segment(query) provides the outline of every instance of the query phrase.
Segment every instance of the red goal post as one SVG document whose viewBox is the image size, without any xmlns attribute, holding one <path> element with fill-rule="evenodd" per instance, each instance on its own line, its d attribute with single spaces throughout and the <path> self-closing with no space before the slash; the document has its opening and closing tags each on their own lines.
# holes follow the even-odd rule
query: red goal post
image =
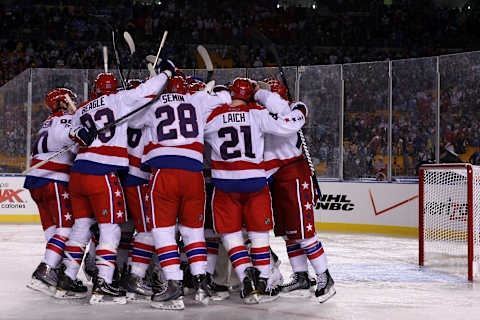
<svg viewBox="0 0 480 320">
<path fill-rule="evenodd" d="M 419 265 L 428 267 L 449 273 L 459 274 L 463 276 L 467 275 L 468 280 L 472 281 L 478 270 L 480 241 L 480 166 L 461 163 L 459 164 L 437 164 L 421 165 L 419 172 Z"/>
</svg>

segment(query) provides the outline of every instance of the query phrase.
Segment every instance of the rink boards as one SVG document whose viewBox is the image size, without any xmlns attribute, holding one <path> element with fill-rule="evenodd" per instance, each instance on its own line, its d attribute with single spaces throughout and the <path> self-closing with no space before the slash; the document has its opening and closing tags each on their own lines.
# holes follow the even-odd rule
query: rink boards
<svg viewBox="0 0 480 320">
<path fill-rule="evenodd" d="M 315 211 L 316 230 L 394 234 L 416 236 L 418 232 L 418 183 L 347 182 L 329 182 L 320 182 L 320 187 L 322 191 L 321 208 Z M 38 210 L 30 195 L 29 191 L 23 188 L 24 176 L 0 176 L 0 222 L 40 222 Z"/>
</svg>

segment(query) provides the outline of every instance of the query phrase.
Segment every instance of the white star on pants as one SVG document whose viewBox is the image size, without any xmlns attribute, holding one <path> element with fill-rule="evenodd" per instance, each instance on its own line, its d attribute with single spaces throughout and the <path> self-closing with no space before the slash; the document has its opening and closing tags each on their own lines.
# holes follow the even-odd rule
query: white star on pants
<svg viewBox="0 0 480 320">
<path fill-rule="evenodd" d="M 303 182 L 302 185 L 302 186 L 304 190 L 307 189 L 308 189 L 309 185 L 307 182 Z"/>
<path fill-rule="evenodd" d="M 121 195 L 121 193 L 118 189 L 116 192 L 115 190 L 115 195 L 116 197 L 120 197 Z"/>
<path fill-rule="evenodd" d="M 117 213 L 117 217 L 120 218 L 123 216 L 123 213 L 120 209 Z"/>
<path fill-rule="evenodd" d="M 65 192 L 62 194 L 63 199 L 68 199 L 69 197 L 69 193 Z"/>
<path fill-rule="evenodd" d="M 306 227 L 307 231 L 312 231 L 313 226 L 310 224 L 309 223 Z"/>
<path fill-rule="evenodd" d="M 68 212 L 64 215 L 66 221 L 67 220 L 71 220 L 72 215 L 68 214 L 70 213 Z"/>
<path fill-rule="evenodd" d="M 304 205 L 306 210 L 310 210 L 312 206 L 310 203 L 307 203 Z"/>
</svg>

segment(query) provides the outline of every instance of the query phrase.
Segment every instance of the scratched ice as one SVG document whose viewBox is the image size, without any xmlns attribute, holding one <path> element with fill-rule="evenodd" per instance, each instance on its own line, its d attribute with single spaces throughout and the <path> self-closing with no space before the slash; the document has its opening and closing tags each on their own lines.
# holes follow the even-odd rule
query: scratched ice
<svg viewBox="0 0 480 320">
<path fill-rule="evenodd" d="M 240 319 L 333 319 L 337 320 L 348 319 L 437 319 L 480 319 L 480 283 L 470 283 L 459 277 L 448 275 L 417 266 L 417 239 L 361 234 L 321 233 L 321 238 L 329 260 L 331 273 L 336 281 L 337 295 L 324 304 L 299 298 L 282 298 L 270 304 L 252 305 L 241 304 L 237 296 L 227 301 L 204 306 L 196 305 L 186 297 L 186 310 L 177 312 L 155 310 L 146 305 L 132 304 L 113 306 L 91 306 L 83 302 L 68 302 L 55 300 L 29 290 L 25 286 L 32 272 L 38 263 L 44 246 L 43 235 L 39 225 L 0 225 L 0 319 L 85 319 L 196 319 L 200 320 L 225 319 L 233 320 Z M 283 262 L 280 269 L 287 280 L 291 272 L 282 239 L 272 239 L 272 246 Z"/>
</svg>

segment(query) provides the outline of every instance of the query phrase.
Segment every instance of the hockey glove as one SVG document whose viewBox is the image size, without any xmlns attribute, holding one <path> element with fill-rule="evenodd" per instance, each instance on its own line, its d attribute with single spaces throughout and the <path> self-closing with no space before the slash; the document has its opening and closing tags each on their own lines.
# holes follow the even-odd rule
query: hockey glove
<svg viewBox="0 0 480 320">
<path fill-rule="evenodd" d="M 306 105 L 302 102 L 298 102 L 300 101 L 290 104 L 291 111 L 292 110 L 300 110 L 304 115 L 306 119 L 308 115 L 308 109 Z"/>
<path fill-rule="evenodd" d="M 90 146 L 93 142 L 95 140 L 96 134 L 93 133 L 87 129 L 83 127 L 78 127 L 70 130 L 69 135 L 70 139 L 82 146 Z"/>
<path fill-rule="evenodd" d="M 173 62 L 165 58 L 166 59 L 161 59 L 158 69 L 157 73 L 165 72 L 168 76 L 170 78 L 174 75 L 176 74 L 176 70 L 177 70 Z"/>
<path fill-rule="evenodd" d="M 222 91 L 227 91 L 227 92 L 229 91 L 227 86 L 221 85 L 218 85 L 214 86 L 212 91 L 215 93 Z"/>
</svg>

